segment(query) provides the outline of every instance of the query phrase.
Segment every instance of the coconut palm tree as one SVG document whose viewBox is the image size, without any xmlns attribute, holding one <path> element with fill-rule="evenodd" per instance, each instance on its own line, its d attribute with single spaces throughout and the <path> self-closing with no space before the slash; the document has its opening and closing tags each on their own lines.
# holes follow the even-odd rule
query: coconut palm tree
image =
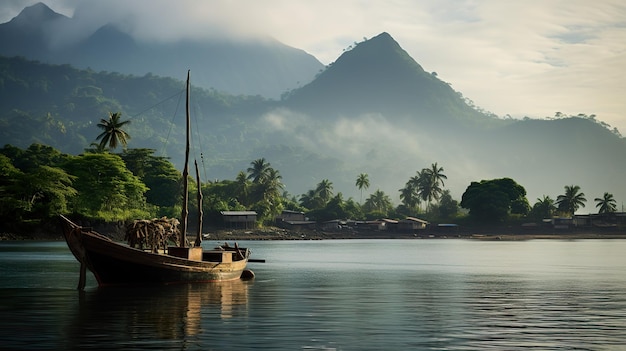
<svg viewBox="0 0 626 351">
<path fill-rule="evenodd" d="M 281 196 L 281 192 L 284 187 L 279 171 L 273 168 L 263 158 L 255 160 L 251 163 L 252 167 L 248 168 L 248 179 L 252 179 L 252 184 L 249 199 L 251 203 L 254 203 L 264 201 L 269 204 L 276 205 L 279 203 Z M 239 179 L 240 183 L 243 179 Z"/>
<path fill-rule="evenodd" d="M 250 185 L 248 181 L 246 173 L 242 171 L 240 171 L 237 176 L 235 181 L 236 187 L 235 194 L 239 202 L 245 206 L 248 204 L 249 193 L 250 191 Z"/>
<path fill-rule="evenodd" d="M 273 168 L 269 167 L 267 173 L 265 177 L 261 183 L 264 189 L 264 198 L 271 199 L 275 202 L 281 198 L 281 192 L 284 188 L 284 184 L 282 182 L 282 177 L 279 172 L 279 171 Z"/>
<path fill-rule="evenodd" d="M 550 218 L 554 215 L 557 209 L 555 205 L 555 201 L 549 196 L 544 195 L 543 198 L 537 198 L 537 202 L 533 206 L 531 212 L 537 219 Z"/>
<path fill-rule="evenodd" d="M 263 179 L 267 177 L 268 171 L 271 167 L 270 163 L 265 161 L 264 157 L 251 162 L 251 167 L 247 168 L 248 175 L 248 179 L 252 180 L 255 183 L 262 183 Z"/>
<path fill-rule="evenodd" d="M 557 196 L 556 205 L 558 206 L 558 210 L 571 216 L 581 207 L 585 207 L 586 198 L 584 193 L 580 192 L 580 187 L 576 185 L 564 186 L 565 194 Z"/>
<path fill-rule="evenodd" d="M 427 208 L 434 197 L 433 186 L 434 184 L 430 175 L 428 172 L 428 169 L 424 169 L 420 172 L 418 172 L 417 187 L 418 193 L 420 197 L 423 201 L 427 202 Z"/>
<path fill-rule="evenodd" d="M 593 200 L 597 203 L 595 207 L 599 207 L 599 212 L 597 212 L 601 214 L 604 213 L 610 213 L 615 212 L 617 211 L 616 202 L 616 201 L 611 193 L 605 192 L 602 198 L 596 198 Z"/>
<path fill-rule="evenodd" d="M 419 191 L 423 200 L 428 202 L 428 207 L 433 200 L 438 200 L 443 192 L 444 180 L 448 177 L 442 172 L 444 171 L 443 167 L 439 167 L 437 163 L 433 163 L 430 168 L 425 168 L 419 173 L 420 177 L 419 182 Z"/>
<path fill-rule="evenodd" d="M 388 195 L 386 195 L 382 190 L 377 189 L 366 201 L 364 207 L 370 212 L 376 211 L 386 215 L 393 207 L 391 200 Z"/>
<path fill-rule="evenodd" d="M 327 179 L 323 179 L 317 186 L 315 191 L 318 196 L 319 196 L 321 200 L 325 205 L 333 196 L 333 187 L 332 182 L 331 182 Z"/>
<path fill-rule="evenodd" d="M 431 180 L 434 184 L 441 185 L 441 187 L 445 186 L 444 181 L 445 180 L 447 180 L 447 176 L 442 172 L 444 171 L 443 167 L 439 167 L 437 163 L 436 162 L 431 165 L 431 168 L 427 169 L 427 171 L 431 178 Z"/>
<path fill-rule="evenodd" d="M 415 182 L 410 179 L 400 191 L 400 198 L 405 207 L 411 210 L 416 210 L 420 203 L 420 199 L 418 195 L 417 190 L 415 186 Z"/>
<path fill-rule="evenodd" d="M 116 149 L 119 143 L 125 148 L 130 137 L 130 135 L 122 128 L 126 125 L 130 123 L 130 121 L 121 121 L 121 113 L 118 112 L 114 113 L 109 113 L 109 119 L 101 119 L 97 126 L 104 131 L 95 139 L 100 141 L 100 148 L 104 148 L 108 145 L 108 149 Z"/>
<path fill-rule="evenodd" d="M 358 175 L 358 176 L 355 184 L 360 191 L 361 193 L 361 203 L 362 201 L 362 192 L 363 188 L 368 189 L 370 185 L 368 174 L 364 173 L 362 173 Z"/>
<path fill-rule="evenodd" d="M 308 209 L 315 209 L 319 207 L 318 205 L 319 205 L 318 197 L 314 189 L 309 189 L 306 193 L 301 195 L 299 201 L 302 206 Z"/>
</svg>

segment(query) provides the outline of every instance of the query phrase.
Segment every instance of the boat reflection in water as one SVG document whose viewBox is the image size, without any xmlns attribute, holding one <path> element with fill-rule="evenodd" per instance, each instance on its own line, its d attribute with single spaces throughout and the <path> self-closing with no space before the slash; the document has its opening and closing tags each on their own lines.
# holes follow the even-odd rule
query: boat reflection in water
<svg viewBox="0 0 626 351">
<path fill-rule="evenodd" d="M 136 347 L 149 346 L 164 349 L 175 346 L 161 343 L 165 340 L 184 340 L 212 329 L 211 322 L 234 317 L 245 316 L 248 312 L 248 288 L 254 281 L 235 280 L 208 284 L 184 284 L 132 287 L 121 287 L 99 288 L 92 291 L 80 292 L 78 312 L 70 327 L 66 329 L 68 333 L 64 347 L 75 349 L 106 345 L 116 348 L 132 343 Z"/>
</svg>

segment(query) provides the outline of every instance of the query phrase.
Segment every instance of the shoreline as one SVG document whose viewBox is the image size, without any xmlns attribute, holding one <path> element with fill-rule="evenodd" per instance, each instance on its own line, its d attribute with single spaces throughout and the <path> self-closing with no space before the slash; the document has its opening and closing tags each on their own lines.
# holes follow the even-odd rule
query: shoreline
<svg viewBox="0 0 626 351">
<path fill-rule="evenodd" d="M 375 231 L 345 232 L 301 231 L 292 232 L 280 229 L 273 232 L 252 230 L 221 230 L 210 234 L 205 240 L 289 240 L 340 240 L 363 239 L 420 239 L 424 240 L 433 239 L 462 239 L 488 241 L 514 241 L 537 240 L 572 240 L 595 239 L 626 239 L 626 232 L 620 231 L 601 232 L 591 231 L 574 231 L 550 233 L 546 232 L 532 232 L 505 233 L 483 232 L 478 231 L 459 233 L 421 232 L 412 233 Z"/>
<path fill-rule="evenodd" d="M 526 229 L 511 227 L 496 227 L 482 227 L 447 230 L 416 230 L 412 232 L 400 232 L 372 230 L 337 230 L 333 231 L 309 229 L 292 230 L 276 227 L 268 227 L 252 229 L 222 229 L 212 228 L 203 234 L 203 240 L 231 241 L 244 240 L 338 240 L 361 239 L 461 239 L 491 241 L 558 240 L 609 239 L 626 239 L 626 229 L 620 228 L 576 228 L 564 229 L 540 228 Z M 0 232 L 0 241 L 64 241 L 60 227 L 58 231 L 42 231 L 26 234 Z M 122 242 L 125 233 L 120 233 L 119 228 L 106 226 L 93 229 Z M 188 235 L 192 242 L 195 235 Z"/>
</svg>

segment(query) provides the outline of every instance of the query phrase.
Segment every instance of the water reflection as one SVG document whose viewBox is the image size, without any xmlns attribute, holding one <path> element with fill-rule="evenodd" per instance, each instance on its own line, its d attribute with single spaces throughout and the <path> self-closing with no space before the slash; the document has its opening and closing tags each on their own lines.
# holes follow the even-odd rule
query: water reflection
<svg viewBox="0 0 626 351">
<path fill-rule="evenodd" d="M 139 348 L 151 345 L 161 349 L 169 347 L 166 341 L 187 340 L 203 333 L 211 322 L 226 319 L 245 316 L 248 312 L 248 288 L 252 282 L 235 281 L 210 284 L 188 284 L 161 286 L 122 288 L 99 288 L 92 291 L 79 292 L 79 302 L 76 315 L 65 330 L 67 331 L 65 348 L 100 348 L 104 345 L 114 345 L 116 349 L 128 342 Z"/>
<path fill-rule="evenodd" d="M 49 349 L 146 350 L 406 350 L 623 350 L 626 338 L 626 255 L 626 241 L 542 242 L 473 242 L 457 240 L 355 241 L 254 242 L 255 257 L 268 258 L 267 263 L 252 266 L 257 276 L 255 281 L 134 288 L 97 289 L 93 279 L 83 294 L 75 290 L 78 266 L 62 242 L 52 248 L 28 243 L 16 250 L 0 249 L 0 349 L 21 350 Z"/>
</svg>

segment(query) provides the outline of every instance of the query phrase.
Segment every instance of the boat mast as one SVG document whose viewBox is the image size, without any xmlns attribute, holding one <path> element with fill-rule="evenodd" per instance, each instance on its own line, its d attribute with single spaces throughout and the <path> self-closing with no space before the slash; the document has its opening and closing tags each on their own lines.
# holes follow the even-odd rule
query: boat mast
<svg viewBox="0 0 626 351">
<path fill-rule="evenodd" d="M 202 240 L 202 236 L 201 238 L 202 233 L 203 221 L 203 210 L 202 205 L 203 195 L 201 189 L 201 181 L 199 173 L 197 160 L 194 160 L 196 176 L 198 189 L 197 190 L 198 216 L 198 225 L 197 234 L 194 245 L 197 247 L 201 246 Z"/>
<path fill-rule="evenodd" d="M 188 70 L 186 85 L 186 139 L 185 160 L 182 177 L 183 177 L 183 198 L 181 218 L 181 233 L 179 247 L 186 247 L 186 242 L 187 221 L 188 213 L 188 181 L 189 167 L 188 165 L 190 149 L 190 109 L 189 105 L 190 79 L 190 70 Z"/>
</svg>

